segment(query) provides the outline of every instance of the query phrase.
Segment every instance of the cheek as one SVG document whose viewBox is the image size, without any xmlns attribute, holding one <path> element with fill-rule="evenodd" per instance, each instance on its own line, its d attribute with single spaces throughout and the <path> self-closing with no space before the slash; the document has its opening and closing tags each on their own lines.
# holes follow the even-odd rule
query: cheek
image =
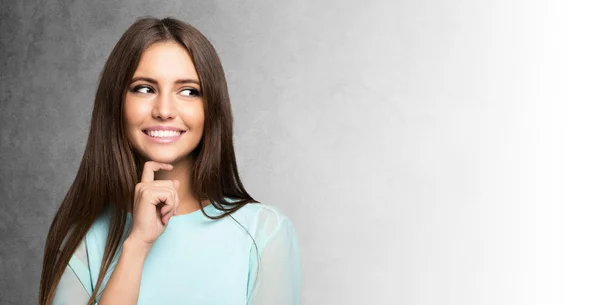
<svg viewBox="0 0 600 305">
<path fill-rule="evenodd" d="M 144 103 L 137 102 L 135 99 L 125 100 L 124 111 L 125 121 L 128 129 L 137 127 L 142 123 L 146 115 L 148 110 L 145 109 Z"/>
<path fill-rule="evenodd" d="M 197 129 L 201 129 L 204 125 L 204 111 L 201 103 L 200 105 L 191 105 L 186 107 L 182 107 L 179 113 L 182 119 L 186 124 L 190 128 Z"/>
</svg>

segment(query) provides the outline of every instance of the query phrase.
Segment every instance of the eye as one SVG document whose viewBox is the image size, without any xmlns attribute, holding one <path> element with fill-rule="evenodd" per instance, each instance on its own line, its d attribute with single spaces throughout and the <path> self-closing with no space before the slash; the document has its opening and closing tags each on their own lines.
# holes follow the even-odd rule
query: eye
<svg viewBox="0 0 600 305">
<path fill-rule="evenodd" d="M 135 86 L 132 90 L 131 88 L 131 92 L 138 93 L 146 94 L 149 93 L 153 92 L 153 89 L 150 87 L 146 85 L 137 85 L 139 86 Z"/>
<path fill-rule="evenodd" d="M 187 88 L 180 91 L 184 96 L 200 96 L 200 92 L 198 90 L 191 88 Z"/>
</svg>

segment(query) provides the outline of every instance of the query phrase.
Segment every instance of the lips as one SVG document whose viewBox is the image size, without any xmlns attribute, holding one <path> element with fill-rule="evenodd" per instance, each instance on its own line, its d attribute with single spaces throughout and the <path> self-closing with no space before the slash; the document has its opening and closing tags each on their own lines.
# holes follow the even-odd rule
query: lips
<svg viewBox="0 0 600 305">
<path fill-rule="evenodd" d="M 161 137 L 159 138 L 166 137 L 173 137 L 181 135 L 183 132 L 184 131 L 164 130 L 144 130 L 144 133 L 150 136 L 155 137 Z"/>
<path fill-rule="evenodd" d="M 163 144 L 167 143 L 171 143 L 176 141 L 180 139 L 181 137 L 185 132 L 186 131 L 177 132 L 179 131 L 168 131 L 160 130 L 162 131 L 150 130 L 145 130 L 143 131 L 147 139 L 151 141 L 151 142 Z"/>
<path fill-rule="evenodd" d="M 173 126 L 160 125 L 156 125 L 144 129 L 144 131 L 149 131 L 156 130 L 154 131 L 165 130 L 180 131 L 184 131 L 184 129 Z"/>
</svg>

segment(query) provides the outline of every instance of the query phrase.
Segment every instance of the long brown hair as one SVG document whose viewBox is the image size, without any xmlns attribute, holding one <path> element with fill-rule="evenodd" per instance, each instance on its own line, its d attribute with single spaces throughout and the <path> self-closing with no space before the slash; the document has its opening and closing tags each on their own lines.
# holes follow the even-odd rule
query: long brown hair
<svg viewBox="0 0 600 305">
<path fill-rule="evenodd" d="M 150 16 L 138 19 L 127 29 L 110 54 L 102 71 L 96 94 L 87 144 L 76 176 L 50 226 L 45 247 L 39 293 L 39 305 L 50 305 L 61 277 L 71 257 L 96 219 L 106 207 L 110 207 L 110 224 L 107 241 L 97 282 L 95 286 L 99 288 L 124 236 L 127 212 L 133 210 L 134 188 L 141 178 L 142 158 L 127 139 L 124 126 L 123 99 L 127 87 L 138 65 L 142 52 L 155 42 L 174 41 L 186 49 L 191 57 L 200 80 L 205 114 L 203 137 L 192 153 L 194 161 L 191 171 L 191 183 L 194 195 L 197 200 L 209 199 L 222 214 L 215 217 L 208 215 L 202 206 L 202 213 L 208 217 L 217 219 L 228 216 L 248 203 L 259 203 L 246 192 L 239 177 L 233 145 L 233 119 L 225 75 L 219 58 L 213 46 L 202 33 L 189 24 L 173 18 L 156 19 Z M 95 288 L 87 304 L 92 304 L 99 291 Z M 232 198 L 236 201 L 226 201 L 225 197 Z"/>
</svg>

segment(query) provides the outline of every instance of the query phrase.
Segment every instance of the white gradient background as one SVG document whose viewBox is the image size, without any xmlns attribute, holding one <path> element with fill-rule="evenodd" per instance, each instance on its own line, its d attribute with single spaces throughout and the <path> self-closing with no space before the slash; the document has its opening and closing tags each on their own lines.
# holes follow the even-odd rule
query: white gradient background
<svg viewBox="0 0 600 305">
<path fill-rule="evenodd" d="M 36 298 L 43 246 L 48 225 L 75 174 L 85 144 L 97 78 L 103 64 L 119 36 L 139 15 L 177 16 L 195 25 L 215 44 L 227 73 L 235 120 L 235 142 L 242 179 L 247 189 L 257 200 L 282 208 L 293 220 L 300 240 L 303 268 L 302 304 L 499 304 L 600 304 L 599 187 L 600 178 L 599 107 L 600 54 L 598 4 L 569 1 L 427 1 L 170 1 L 103 1 L 96 3 L 44 1 L 12 4 L 4 13 L 2 40 L 2 189 L 6 211 L 0 218 L 3 248 L 0 260 L 3 305 L 33 303 Z"/>
</svg>

